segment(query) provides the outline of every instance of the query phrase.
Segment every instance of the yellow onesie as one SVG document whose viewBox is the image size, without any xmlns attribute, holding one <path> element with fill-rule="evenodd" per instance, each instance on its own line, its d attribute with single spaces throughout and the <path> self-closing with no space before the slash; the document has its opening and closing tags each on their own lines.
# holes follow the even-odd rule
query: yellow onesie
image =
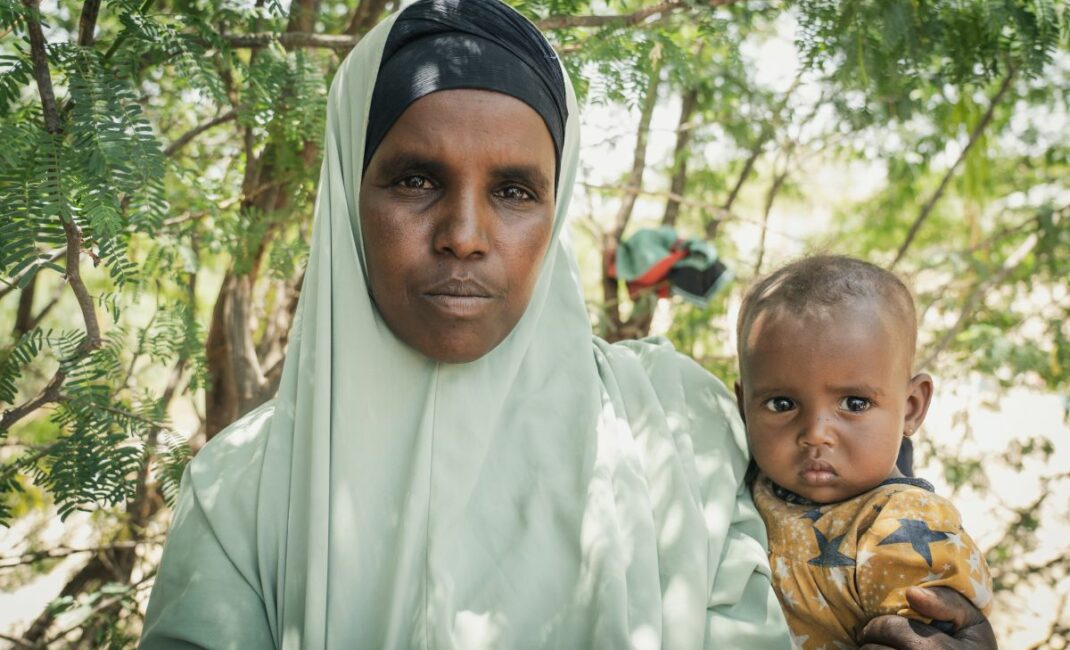
<svg viewBox="0 0 1070 650">
<path fill-rule="evenodd" d="M 882 614 L 900 614 L 928 621 L 908 608 L 904 592 L 908 586 L 945 586 L 955 589 L 988 614 L 991 598 L 991 580 L 983 555 L 962 528 L 958 512 L 949 501 L 935 494 L 929 482 L 914 478 L 891 478 L 875 488 L 849 500 L 831 504 L 816 504 L 777 485 L 761 474 L 753 486 L 754 500 L 768 529 L 773 585 L 787 617 L 795 648 L 802 650 L 857 648 L 856 637 L 867 621 Z"/>
</svg>

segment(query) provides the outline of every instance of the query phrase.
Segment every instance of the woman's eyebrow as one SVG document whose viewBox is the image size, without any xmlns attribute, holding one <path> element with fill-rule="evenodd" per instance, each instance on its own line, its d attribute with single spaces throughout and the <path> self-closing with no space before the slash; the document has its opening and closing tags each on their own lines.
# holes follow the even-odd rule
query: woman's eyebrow
<svg viewBox="0 0 1070 650">
<path fill-rule="evenodd" d="M 542 172 L 539 168 L 533 165 L 508 165 L 499 167 L 493 170 L 494 175 L 504 180 L 514 180 L 519 181 L 527 185 L 532 189 L 540 193 L 545 193 L 549 190 L 550 184 L 549 180 Z"/>
<path fill-rule="evenodd" d="M 386 158 L 380 165 L 381 169 L 388 174 L 394 174 L 406 171 L 421 171 L 436 174 L 441 174 L 445 171 L 446 167 L 443 163 L 412 152 L 402 152 Z"/>
</svg>

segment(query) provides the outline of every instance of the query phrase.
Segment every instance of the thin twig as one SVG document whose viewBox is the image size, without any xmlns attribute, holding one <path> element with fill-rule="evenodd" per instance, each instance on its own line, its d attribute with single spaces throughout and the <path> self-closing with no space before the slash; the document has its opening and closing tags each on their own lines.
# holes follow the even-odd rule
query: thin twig
<svg viewBox="0 0 1070 650">
<path fill-rule="evenodd" d="M 130 585 L 126 591 L 114 595 L 108 598 L 102 599 L 93 607 L 87 615 L 76 623 L 63 630 L 58 632 L 40 646 L 46 648 L 50 647 L 55 643 L 77 629 L 81 627 L 95 615 L 100 612 L 104 611 L 121 602 L 132 594 L 140 589 L 143 584 L 150 580 L 154 579 L 156 575 L 156 568 L 145 574 L 141 579 Z"/>
<path fill-rule="evenodd" d="M 0 570 L 30 564 L 49 559 L 58 559 L 81 553 L 96 553 L 113 550 L 135 548 L 142 544 L 162 544 L 162 538 L 147 538 L 139 541 L 128 540 L 118 541 L 107 545 L 84 548 L 70 548 L 60 547 L 31 552 L 17 556 L 0 558 Z"/>
<path fill-rule="evenodd" d="M 782 112 L 800 85 L 804 68 L 799 68 L 791 84 L 777 103 L 773 110 L 770 120 L 766 123 L 752 147 L 737 179 L 725 200 L 722 207 L 725 213 L 730 213 L 757 161 L 763 152 L 766 144 L 774 137 L 776 126 L 780 124 Z M 706 233 L 707 239 L 713 240 L 718 232 L 719 222 L 713 221 L 707 224 Z"/>
<path fill-rule="evenodd" d="M 106 51 L 102 58 L 103 62 L 107 62 L 111 59 L 128 37 L 131 32 L 128 30 L 123 30 L 118 35 Z M 155 0 L 143 0 L 138 10 L 138 14 L 144 14 L 151 6 Z"/>
<path fill-rule="evenodd" d="M 0 639 L 10 642 L 19 648 L 36 648 L 36 645 L 22 638 L 0 633 Z"/>
<path fill-rule="evenodd" d="M 952 165 L 948 168 L 935 191 L 923 205 L 905 237 L 888 269 L 893 269 L 900 262 L 915 239 L 921 227 L 945 192 L 951 180 L 969 152 L 982 135 L 994 118 L 996 108 L 1009 89 L 1015 76 L 1015 69 L 1011 68 L 1003 80 L 998 90 L 991 100 L 985 113 L 972 130 L 965 145 Z"/>
<path fill-rule="evenodd" d="M 233 120 L 237 117 L 237 113 L 234 109 L 228 112 L 206 121 L 184 133 L 173 142 L 165 148 L 164 153 L 165 157 L 171 157 L 198 136 L 204 132 L 216 126 Z"/>
<path fill-rule="evenodd" d="M 58 303 L 62 296 L 62 285 L 54 293 L 46 304 L 40 309 L 38 313 L 31 318 L 29 322 L 30 329 L 38 326 L 45 317 Z"/>
<path fill-rule="evenodd" d="M 627 14 L 603 15 L 551 16 L 534 22 L 536 26 L 544 30 L 551 30 L 569 28 L 619 28 L 638 25 L 659 16 L 675 12 L 692 6 L 682 0 L 666 0 Z M 261 47 L 273 43 L 278 43 L 286 48 L 321 48 L 339 50 L 350 50 L 360 41 L 360 35 L 338 35 L 295 31 L 293 32 L 259 32 L 240 34 L 224 34 L 223 38 L 231 48 Z M 710 0 L 704 4 L 711 8 L 733 4 L 741 0 Z"/>
<path fill-rule="evenodd" d="M 721 205 L 688 198 L 682 195 L 671 192 L 658 191 L 632 187 L 622 187 L 584 183 L 580 185 L 588 190 L 645 196 L 653 198 L 672 200 L 682 205 L 707 210 L 715 214 L 714 220 L 722 220 L 734 215 L 725 211 Z"/>
<path fill-rule="evenodd" d="M 765 254 L 769 220 L 775 200 L 787 179 L 790 172 L 787 161 L 785 163 L 784 168 L 775 175 L 773 180 L 766 195 L 766 199 L 762 217 L 762 222 L 757 257 L 753 269 L 753 273 L 754 277 L 759 277 Z M 785 156 L 790 159 L 790 150 Z"/>
<path fill-rule="evenodd" d="M 656 4 L 645 7 L 626 15 L 590 15 L 568 16 L 552 16 L 535 22 L 540 29 L 549 30 L 571 28 L 624 27 L 638 25 L 651 17 L 663 13 L 672 12 L 688 6 L 679 0 L 665 0 Z"/>
<path fill-rule="evenodd" d="M 62 248 L 47 254 L 47 260 L 31 266 L 26 269 L 17 276 L 11 279 L 11 281 L 8 285 L 0 289 L 0 300 L 19 286 L 21 279 L 30 273 L 36 273 L 41 265 L 46 264 L 53 263 L 65 254 L 66 248 Z"/>
<path fill-rule="evenodd" d="M 223 39 L 232 48 L 245 48 L 262 47 L 273 43 L 277 43 L 288 49 L 301 48 L 318 48 L 338 50 L 350 50 L 360 41 L 360 36 L 339 35 L 304 32 L 258 32 L 242 34 L 224 34 Z"/>
<path fill-rule="evenodd" d="M 979 306 L 988 287 L 997 286 L 1014 270 L 1035 247 L 1039 241 L 1039 235 L 1034 232 L 1009 256 L 998 271 L 986 280 L 975 285 L 964 302 L 958 318 L 951 328 L 945 331 L 937 341 L 927 348 L 925 355 L 918 364 L 919 368 L 929 367 L 965 326 L 974 312 Z"/>
<path fill-rule="evenodd" d="M 125 410 L 112 407 L 102 406 L 98 406 L 99 409 L 132 420 L 136 421 L 149 427 L 152 429 L 160 430 L 165 428 L 159 423 L 150 419 Z"/>
</svg>

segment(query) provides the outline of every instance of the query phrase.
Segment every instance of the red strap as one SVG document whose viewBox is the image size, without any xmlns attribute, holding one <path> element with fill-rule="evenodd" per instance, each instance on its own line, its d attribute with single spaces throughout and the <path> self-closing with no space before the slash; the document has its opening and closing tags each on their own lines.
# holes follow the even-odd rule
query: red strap
<svg viewBox="0 0 1070 650">
<path fill-rule="evenodd" d="M 688 255 L 688 251 L 684 249 L 674 249 L 666 256 L 658 261 L 653 265 L 642 275 L 628 282 L 630 290 L 633 286 L 639 288 L 651 287 L 666 278 L 673 265 Z"/>
</svg>

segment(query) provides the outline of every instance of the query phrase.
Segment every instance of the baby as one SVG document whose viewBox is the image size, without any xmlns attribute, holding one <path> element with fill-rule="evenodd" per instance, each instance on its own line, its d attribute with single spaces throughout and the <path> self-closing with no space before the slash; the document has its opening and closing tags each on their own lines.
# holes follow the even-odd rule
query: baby
<svg viewBox="0 0 1070 650">
<path fill-rule="evenodd" d="M 752 485 L 754 500 L 768 529 L 773 585 L 785 611 L 796 648 L 853 648 L 863 625 L 876 616 L 890 613 L 923 618 L 910 609 L 904 593 L 909 586 L 946 586 L 957 590 L 986 612 L 991 600 L 991 580 L 981 552 L 963 530 L 957 510 L 924 480 L 906 477 L 895 466 L 901 442 L 921 427 L 933 393 L 933 380 L 926 373 L 912 374 L 916 337 L 915 307 L 908 289 L 892 274 L 864 261 L 838 256 L 815 256 L 785 266 L 757 283 L 745 298 L 738 320 L 740 379 L 735 388 L 758 473 Z"/>
</svg>

